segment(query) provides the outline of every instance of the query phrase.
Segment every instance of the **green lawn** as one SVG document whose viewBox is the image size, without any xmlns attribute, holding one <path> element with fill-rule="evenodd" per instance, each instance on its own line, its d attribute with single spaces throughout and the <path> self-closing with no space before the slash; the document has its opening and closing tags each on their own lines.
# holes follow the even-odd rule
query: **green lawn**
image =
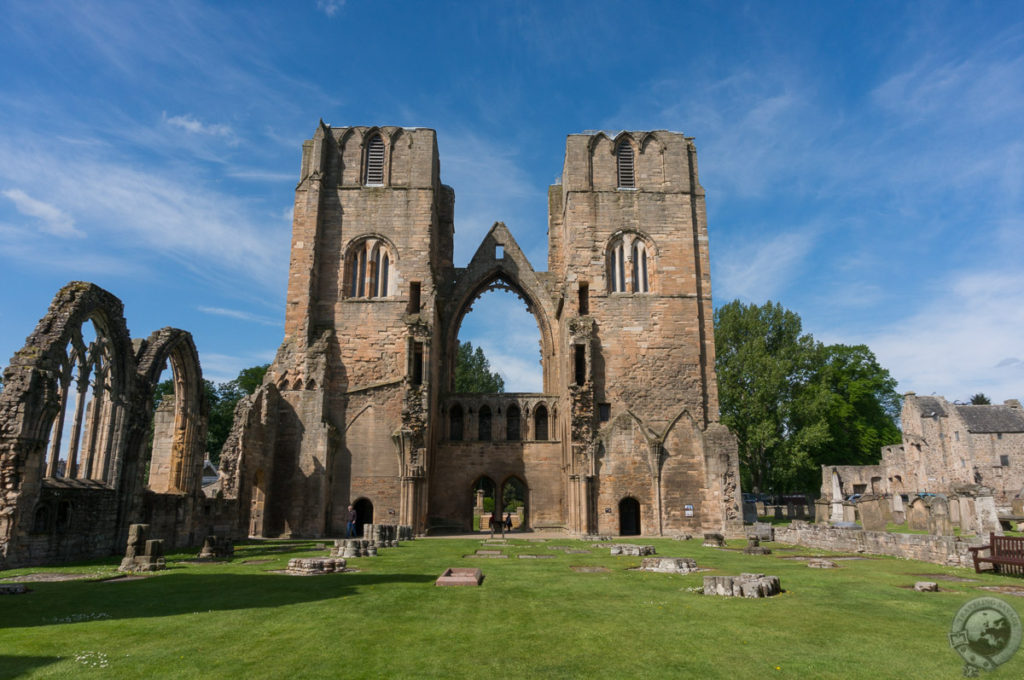
<svg viewBox="0 0 1024 680">
<path fill-rule="evenodd" d="M 699 541 L 643 540 L 656 546 L 659 555 L 692 557 L 711 574 L 762 572 L 780 576 L 784 594 L 764 601 L 707 597 L 693 591 L 701 586 L 703 573 L 684 576 L 629 571 L 641 558 L 609 556 L 608 547 L 560 538 L 537 543 L 514 538 L 503 550 L 511 559 L 463 559 L 482 546 L 478 539 L 425 539 L 381 551 L 380 557 L 349 560 L 360 572 L 301 578 L 268 572 L 285 566 L 289 557 L 327 555 L 312 542 L 264 542 L 240 546 L 232 563 L 188 564 L 185 555 L 170 555 L 168 569 L 144 580 L 125 582 L 72 581 L 31 584 L 31 594 L 0 597 L 0 677 L 147 678 L 566 678 L 962 678 L 962 662 L 946 641 L 952 619 L 964 601 L 992 593 L 977 589 L 984 585 L 1024 585 L 1023 580 L 904 560 L 880 558 L 841 561 L 838 570 L 817 570 L 783 556 L 823 554 L 805 549 L 777 549 L 771 556 L 745 556 L 740 551 L 703 548 Z M 448 566 L 479 566 L 487 577 L 480 588 L 437 588 L 432 582 Z M 112 574 L 116 560 L 57 568 L 14 570 L 0 576 L 46 572 Z M 906 588 L 918 580 L 938 580 L 915 574 L 942 574 L 979 579 L 975 582 L 939 581 L 942 592 L 928 595 Z M 991 677 L 1024 677 L 1023 650 Z M 1024 616 L 1024 597 L 998 595 Z M 608 573 L 578 573 L 572 566 L 607 567 Z M 553 555 L 554 559 L 516 559 L 517 554 Z M 552 546 L 588 549 L 588 554 L 569 554 Z M 272 560 L 261 564 L 242 564 L 248 560 Z"/>
</svg>

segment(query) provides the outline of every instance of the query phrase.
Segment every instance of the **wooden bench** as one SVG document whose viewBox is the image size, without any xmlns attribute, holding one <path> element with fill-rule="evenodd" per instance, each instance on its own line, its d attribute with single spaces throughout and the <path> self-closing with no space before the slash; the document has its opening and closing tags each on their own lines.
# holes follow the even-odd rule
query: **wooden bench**
<svg viewBox="0 0 1024 680">
<path fill-rule="evenodd" d="M 991 563 L 995 572 L 1001 574 L 1024 576 L 1024 537 L 1000 536 L 990 533 L 990 540 L 988 545 L 977 546 L 968 548 L 972 554 L 976 573 L 981 573 L 981 563 Z M 989 550 L 989 556 L 985 557 L 978 556 L 980 551 Z"/>
</svg>

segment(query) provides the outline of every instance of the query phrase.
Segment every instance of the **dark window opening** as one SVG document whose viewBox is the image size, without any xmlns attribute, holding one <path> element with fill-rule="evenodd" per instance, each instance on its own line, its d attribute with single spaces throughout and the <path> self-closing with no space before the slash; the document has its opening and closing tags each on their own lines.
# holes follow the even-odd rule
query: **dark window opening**
<svg viewBox="0 0 1024 680">
<path fill-rule="evenodd" d="M 622 142 L 619 146 L 617 152 L 618 180 L 618 186 L 621 188 L 635 188 L 634 157 L 633 149 L 628 142 Z"/>
<path fill-rule="evenodd" d="M 583 345 L 574 345 L 575 351 L 574 355 L 575 359 L 575 381 L 576 385 L 580 386 L 584 385 L 586 378 L 586 372 L 585 349 Z"/>
<path fill-rule="evenodd" d="M 519 407 L 515 405 L 510 405 L 506 412 L 506 439 L 510 441 L 519 441 L 521 438 L 521 415 Z"/>
<path fill-rule="evenodd" d="M 370 185 L 382 185 L 384 182 L 384 161 L 385 153 L 384 142 L 379 134 L 373 136 L 369 141 L 367 148 L 367 155 L 365 184 Z"/>
<path fill-rule="evenodd" d="M 587 282 L 580 282 L 578 290 L 578 301 L 579 315 L 589 315 L 589 287 Z"/>
<path fill-rule="evenodd" d="M 419 281 L 410 282 L 408 310 L 406 311 L 410 314 L 415 314 L 419 312 L 421 303 L 420 300 L 421 285 Z"/>
<path fill-rule="evenodd" d="M 1000 455 L 1000 465 L 1004 467 L 1008 467 L 1010 463 L 1009 462 L 1009 456 L 1007 455 Z"/>
<path fill-rule="evenodd" d="M 491 441 L 492 437 L 491 429 L 491 410 L 486 404 L 480 408 L 478 416 L 478 440 L 483 441 Z"/>
<path fill-rule="evenodd" d="M 37 508 L 35 513 L 32 533 L 45 533 L 49 531 L 49 526 L 50 512 L 48 506 L 43 505 Z"/>
<path fill-rule="evenodd" d="M 56 530 L 60 532 L 66 531 L 71 527 L 72 513 L 72 504 L 68 501 L 62 501 L 58 507 L 56 522 Z"/>
<path fill-rule="evenodd" d="M 599 418 L 600 422 L 607 422 L 610 418 L 610 403 L 601 403 L 598 405 L 599 413 Z"/>
<path fill-rule="evenodd" d="M 411 377 L 411 381 L 413 385 L 421 385 L 423 378 L 423 344 L 416 341 L 413 345 L 413 349 Z"/>
<path fill-rule="evenodd" d="M 462 406 L 457 404 L 452 406 L 449 415 L 449 439 L 452 441 L 461 441 L 463 438 L 463 425 L 464 419 Z"/>
<path fill-rule="evenodd" d="M 548 441 L 548 411 L 544 405 L 538 405 L 534 411 L 534 439 L 537 441 Z"/>
</svg>

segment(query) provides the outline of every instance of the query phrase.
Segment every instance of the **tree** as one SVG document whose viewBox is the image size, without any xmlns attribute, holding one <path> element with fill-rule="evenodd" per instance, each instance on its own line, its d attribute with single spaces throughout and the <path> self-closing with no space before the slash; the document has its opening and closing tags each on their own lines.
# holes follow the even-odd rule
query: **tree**
<svg viewBox="0 0 1024 680">
<path fill-rule="evenodd" d="M 899 442 L 900 436 L 895 423 L 900 404 L 895 382 L 866 346 L 823 345 L 804 333 L 799 316 L 778 304 L 744 305 L 736 300 L 715 311 L 717 370 L 722 421 L 738 436 L 743 485 L 777 491 L 804 490 L 818 486 L 821 464 L 864 464 L 878 461 L 881 446 Z"/>
<path fill-rule="evenodd" d="M 467 341 L 459 344 L 457 356 L 455 378 L 455 391 L 459 393 L 499 393 L 504 392 L 504 382 L 501 376 L 496 372 L 491 372 L 489 362 L 480 347 L 474 349 L 471 343 Z"/>
<path fill-rule="evenodd" d="M 970 397 L 969 403 L 972 405 L 990 405 L 991 401 L 989 397 L 983 393 L 978 392 Z"/>
</svg>

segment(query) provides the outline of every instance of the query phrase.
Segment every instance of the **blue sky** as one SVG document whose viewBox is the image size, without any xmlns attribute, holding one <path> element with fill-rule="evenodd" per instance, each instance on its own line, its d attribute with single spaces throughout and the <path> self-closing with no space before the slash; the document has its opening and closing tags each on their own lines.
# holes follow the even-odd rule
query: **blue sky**
<svg viewBox="0 0 1024 680">
<path fill-rule="evenodd" d="M 197 2 L 0 2 L 0 365 L 21 346 L 61 285 L 77 278 L 96 282 L 122 298 L 134 337 L 170 324 L 193 332 L 207 377 L 225 381 L 244 367 L 270 360 L 282 338 L 291 210 L 302 145 L 321 118 L 334 125 L 387 124 L 430 126 L 438 131 L 442 177 L 456 192 L 456 264 L 464 265 L 494 220 L 507 223 L 537 269 L 546 269 L 546 189 L 560 174 L 566 134 L 592 129 L 671 129 L 695 136 L 708 206 L 714 302 L 776 300 L 801 315 L 806 329 L 825 342 L 867 343 L 904 389 L 961 400 L 980 390 L 999 400 L 1024 395 L 1024 5 L 1018 2 L 397 3 L 308 1 L 303 3 Z M 484 298 L 475 305 L 472 338 L 485 346 L 514 389 L 532 389 L 525 373 L 537 356 L 536 336 L 518 331 L 501 299 Z"/>
</svg>

